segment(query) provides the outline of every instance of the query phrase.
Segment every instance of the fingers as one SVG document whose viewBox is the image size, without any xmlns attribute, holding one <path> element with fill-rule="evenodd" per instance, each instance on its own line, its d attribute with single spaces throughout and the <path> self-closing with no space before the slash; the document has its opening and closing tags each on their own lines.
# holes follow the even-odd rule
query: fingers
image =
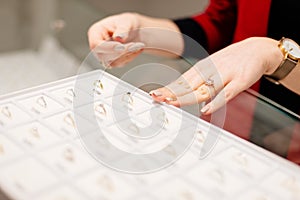
<svg viewBox="0 0 300 200">
<path fill-rule="evenodd" d="M 118 67 L 122 66 L 131 61 L 139 55 L 143 50 L 145 46 L 144 43 L 137 42 L 133 43 L 123 44 L 113 41 L 109 41 L 102 44 L 97 47 L 96 47 L 94 51 L 97 52 L 97 56 L 102 63 L 104 67 Z M 122 45 L 122 48 L 120 48 L 120 44 Z"/>
<path fill-rule="evenodd" d="M 130 30 L 131 32 L 131 28 L 130 24 L 125 25 L 126 23 L 122 25 L 115 26 L 113 25 L 114 23 L 102 25 L 100 21 L 92 26 L 91 27 L 88 32 L 88 35 L 89 45 L 91 49 L 92 50 L 96 48 L 97 48 L 98 51 L 104 50 L 113 50 L 113 48 L 117 45 L 118 45 L 116 50 L 122 50 L 122 43 L 126 43 Z M 115 43 L 108 43 L 108 41 L 115 41 Z"/>
<path fill-rule="evenodd" d="M 215 93 L 213 88 L 212 90 L 210 87 L 204 84 L 200 86 L 195 90 L 190 90 L 186 93 L 182 93 L 181 95 L 176 95 L 170 90 L 166 87 L 160 88 L 149 93 L 153 98 L 155 101 L 164 102 L 169 103 L 167 104 L 173 105 L 179 107 L 190 105 L 202 102 L 207 101 L 212 98 L 214 93 Z"/>
<path fill-rule="evenodd" d="M 177 107 L 190 105 L 210 100 L 215 96 L 217 92 L 223 88 L 223 82 L 218 73 L 210 77 L 210 73 L 202 74 L 200 73 L 198 68 L 193 67 L 175 81 L 165 87 L 160 88 L 150 92 L 149 94 L 152 96 L 155 101 L 162 102 L 166 102 Z"/>
<path fill-rule="evenodd" d="M 95 47 L 94 47 L 93 51 L 100 54 L 109 53 L 124 52 L 126 50 L 126 46 L 123 44 L 119 42 L 115 41 L 102 41 L 100 44 Z"/>
<path fill-rule="evenodd" d="M 121 13 L 123 14 L 113 15 L 105 18 L 93 24 L 90 28 L 88 32 L 88 36 L 90 48 L 93 49 L 104 41 L 112 40 L 118 42 L 123 43 L 127 43 L 128 41 L 129 35 L 132 35 L 132 31 L 138 28 L 139 26 L 138 19 L 137 15 L 129 13 Z"/>
<path fill-rule="evenodd" d="M 165 87 L 164 87 L 157 89 L 149 92 L 150 96 L 152 96 L 152 97 L 155 101 L 162 102 L 167 101 L 165 100 L 174 99 L 175 101 L 176 97 L 176 96 L 172 91 Z"/>
<path fill-rule="evenodd" d="M 129 34 L 130 30 L 131 32 L 131 28 L 130 24 L 129 24 L 125 22 L 125 24 L 117 26 L 116 29 L 113 34 L 112 37 L 115 40 L 123 43 L 127 41 Z"/>
<path fill-rule="evenodd" d="M 117 41 L 119 41 L 123 43 L 128 42 L 129 34 L 130 32 L 130 36 L 133 30 L 138 28 L 139 26 L 138 22 L 137 17 L 135 14 L 129 13 L 124 13 L 120 15 L 119 15 L 116 20 L 115 23 L 115 30 L 113 33 L 112 38 Z"/>
<path fill-rule="evenodd" d="M 212 99 L 217 93 L 217 92 L 223 88 L 223 82 L 220 77 L 219 75 L 215 75 L 208 79 L 196 89 L 186 94 L 179 96 L 177 96 L 176 100 L 173 101 L 169 101 L 168 103 L 175 106 L 185 106 L 199 103 L 208 101 Z"/>
<path fill-rule="evenodd" d="M 201 86 L 196 90 L 187 94 L 178 97 L 172 101 L 172 99 L 169 101 L 167 101 L 168 104 L 173 105 L 177 107 L 187 106 L 190 105 L 195 104 L 206 101 L 210 99 L 210 93 L 208 87 L 204 85 L 202 86 Z"/>
<path fill-rule="evenodd" d="M 191 92 L 197 88 L 202 84 L 204 83 L 202 76 L 195 68 L 192 68 L 189 70 L 181 76 L 175 81 L 164 87 L 154 90 L 149 93 L 156 101 L 165 101 L 167 97 L 168 102 L 169 101 L 173 99 L 173 100 L 180 96 L 182 96 Z"/>
<path fill-rule="evenodd" d="M 130 44 L 126 45 L 126 49 L 128 53 L 132 53 L 136 52 L 145 48 L 145 44 L 141 42 L 135 42 L 133 43 L 128 43 Z"/>
<path fill-rule="evenodd" d="M 201 110 L 201 112 L 205 115 L 211 114 L 223 106 L 227 103 L 239 93 L 244 89 L 239 86 L 238 82 L 232 81 L 226 85 L 211 102 L 204 106 Z"/>
<path fill-rule="evenodd" d="M 145 44 L 140 42 L 132 42 L 124 44 L 121 43 L 116 41 L 106 41 L 104 42 L 103 42 L 94 48 L 93 52 L 100 54 L 115 54 L 119 53 L 120 54 L 136 52 L 137 51 L 145 48 Z"/>
<path fill-rule="evenodd" d="M 138 31 L 136 31 L 140 25 L 139 24 L 138 15 L 130 13 L 124 13 L 116 15 L 110 16 L 99 21 L 91 26 L 88 32 L 88 38 L 90 47 L 93 51 L 93 52 L 99 59 L 102 63 L 104 67 L 110 67 L 119 66 L 123 65 L 132 60 L 141 53 L 145 46 L 145 44 L 140 42 L 134 42 L 138 36 Z"/>
<path fill-rule="evenodd" d="M 88 32 L 88 38 L 90 49 L 92 50 L 103 42 L 110 39 L 109 29 L 102 26 L 97 23 L 90 27 L 90 28 Z"/>
<path fill-rule="evenodd" d="M 206 58 L 197 63 L 196 65 L 186 72 L 179 78 L 165 87 L 155 90 L 150 92 L 150 94 L 154 99 L 154 100 L 162 102 L 163 101 L 174 101 L 179 97 L 190 93 L 197 89 L 201 85 L 210 77 L 214 76 L 214 74 L 218 74 L 216 69 L 214 65 L 209 58 Z M 182 105 L 184 105 L 189 104 L 184 98 Z M 218 79 L 220 80 L 221 79 L 217 77 L 213 77 L 214 79 Z M 174 104 L 178 105 L 178 101 Z M 219 85 L 223 85 L 220 82 Z"/>
<path fill-rule="evenodd" d="M 142 54 L 143 49 L 139 49 L 141 50 L 138 50 L 134 52 L 130 52 L 125 54 L 121 56 L 117 59 L 116 59 L 109 64 L 112 67 L 121 67 L 126 64 L 130 62 L 135 59 L 138 55 L 140 55 L 141 52 Z"/>
</svg>

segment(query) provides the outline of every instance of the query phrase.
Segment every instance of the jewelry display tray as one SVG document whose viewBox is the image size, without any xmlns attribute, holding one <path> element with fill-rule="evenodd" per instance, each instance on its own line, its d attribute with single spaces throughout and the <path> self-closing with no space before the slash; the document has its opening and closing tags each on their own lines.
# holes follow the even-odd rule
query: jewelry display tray
<svg viewBox="0 0 300 200">
<path fill-rule="evenodd" d="M 0 98 L 0 184 L 1 192 L 0 199 L 27 200 L 111 200 L 151 200 L 158 199 L 165 200 L 244 199 L 254 200 L 259 199 L 300 199 L 300 168 L 293 163 L 217 127 L 211 129 L 212 125 L 178 108 L 164 104 L 154 103 L 149 95 L 143 91 L 101 70 L 96 70 L 80 75 L 81 80 L 87 79 L 85 88 L 83 84 L 77 85 L 78 76 L 73 77 L 6 95 Z M 135 149 L 140 149 L 151 151 L 161 145 L 171 141 L 172 135 L 168 135 L 169 131 L 175 134 L 183 115 L 189 120 L 183 124 L 197 124 L 193 140 L 188 148 L 184 153 L 169 150 L 170 155 L 177 157 L 182 154 L 174 163 L 159 170 L 143 174 L 133 174 L 111 169 L 97 160 L 88 150 L 88 144 L 83 144 L 82 138 L 100 129 L 108 130 L 110 139 L 116 146 L 131 151 L 134 142 L 125 140 L 127 136 L 115 134 L 118 130 L 117 123 L 132 124 L 132 120 L 120 117 L 114 118 L 112 112 L 112 108 L 120 113 L 128 112 L 133 119 L 135 133 L 142 126 L 146 127 L 152 121 L 148 111 L 154 106 L 158 106 L 164 110 L 166 124 L 163 132 L 167 135 L 144 143 Z M 215 134 L 217 141 L 207 156 L 200 159 L 200 152 L 208 138 L 208 134 Z M 86 131 L 83 135 L 78 133 L 74 119 L 74 108 L 78 116 L 85 122 Z M 99 126 L 95 126 L 85 112 L 79 112 L 91 104 L 95 110 L 95 116 Z M 74 106 L 74 98 L 78 98 L 77 91 L 84 93 L 92 98 L 82 99 Z M 112 106 L 115 98 L 127 101 L 124 105 L 116 104 Z M 122 89 L 114 90 L 117 85 Z M 103 144 L 99 143 L 99 147 L 103 148 Z"/>
</svg>

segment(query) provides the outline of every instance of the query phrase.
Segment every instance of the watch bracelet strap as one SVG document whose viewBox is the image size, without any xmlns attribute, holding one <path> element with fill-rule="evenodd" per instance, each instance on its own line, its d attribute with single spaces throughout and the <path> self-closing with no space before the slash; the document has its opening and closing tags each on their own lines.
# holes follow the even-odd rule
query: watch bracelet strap
<svg viewBox="0 0 300 200">
<path fill-rule="evenodd" d="M 294 68 L 297 64 L 297 61 L 295 61 L 289 58 L 286 58 L 286 59 L 282 61 L 280 65 L 273 74 L 266 76 L 276 81 L 278 81 L 284 79 Z"/>
<path fill-rule="evenodd" d="M 294 69 L 293 69 L 284 79 L 277 81 L 288 89 L 297 94 L 300 95 L 300 64 L 298 63 Z"/>
</svg>

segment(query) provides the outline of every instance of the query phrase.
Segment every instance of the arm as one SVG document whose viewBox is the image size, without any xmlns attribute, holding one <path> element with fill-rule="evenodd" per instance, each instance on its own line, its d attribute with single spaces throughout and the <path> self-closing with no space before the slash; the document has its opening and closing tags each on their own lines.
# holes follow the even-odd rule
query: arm
<svg viewBox="0 0 300 200">
<path fill-rule="evenodd" d="M 189 18 L 177 19 L 173 21 L 178 27 L 180 31 L 183 35 L 184 41 L 184 49 L 183 56 L 186 58 L 191 57 L 201 59 L 207 57 L 207 53 L 201 48 L 201 46 L 210 53 L 212 53 L 232 43 L 233 38 L 236 24 L 237 13 L 236 12 L 236 0 L 211 0 L 211 1 L 205 12 L 202 13 Z"/>
<path fill-rule="evenodd" d="M 205 33 L 207 41 L 207 48 L 208 52 L 212 53 L 232 43 L 232 41 L 234 34 L 237 18 L 237 9 L 236 0 L 211 0 L 209 5 L 203 14 L 195 15 L 192 19 L 196 21 L 203 29 Z"/>
</svg>

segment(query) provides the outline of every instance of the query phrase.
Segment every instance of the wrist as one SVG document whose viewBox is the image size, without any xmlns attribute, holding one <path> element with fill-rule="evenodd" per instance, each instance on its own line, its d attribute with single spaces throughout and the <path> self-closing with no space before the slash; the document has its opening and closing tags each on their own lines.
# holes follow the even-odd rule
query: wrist
<svg viewBox="0 0 300 200">
<path fill-rule="evenodd" d="M 269 55 L 267 55 L 268 59 L 266 67 L 266 71 L 265 74 L 268 75 L 269 75 L 275 72 L 278 67 L 283 60 L 284 59 L 284 55 L 283 54 L 278 46 L 279 42 L 278 40 L 270 39 L 271 38 L 266 38 L 266 42 L 268 42 L 268 46 L 266 47 L 269 51 Z"/>
<path fill-rule="evenodd" d="M 147 47 L 161 49 L 159 54 L 161 54 L 162 50 L 168 52 L 166 51 L 174 52 L 171 54 L 181 55 L 183 48 L 183 40 L 182 35 L 178 27 L 172 20 L 163 18 L 156 18 L 143 15 L 134 12 L 135 17 L 137 20 L 137 24 L 139 25 L 138 38 L 139 41 L 144 43 Z"/>
<path fill-rule="evenodd" d="M 280 63 L 272 74 L 268 76 L 268 79 L 276 84 L 280 84 L 280 82 L 278 81 L 285 79 L 294 69 L 299 63 L 300 57 L 300 48 L 298 44 L 294 41 L 292 39 L 286 38 L 283 37 L 278 43 L 278 48 L 280 51 L 282 55 L 281 57 L 283 57 Z"/>
</svg>

